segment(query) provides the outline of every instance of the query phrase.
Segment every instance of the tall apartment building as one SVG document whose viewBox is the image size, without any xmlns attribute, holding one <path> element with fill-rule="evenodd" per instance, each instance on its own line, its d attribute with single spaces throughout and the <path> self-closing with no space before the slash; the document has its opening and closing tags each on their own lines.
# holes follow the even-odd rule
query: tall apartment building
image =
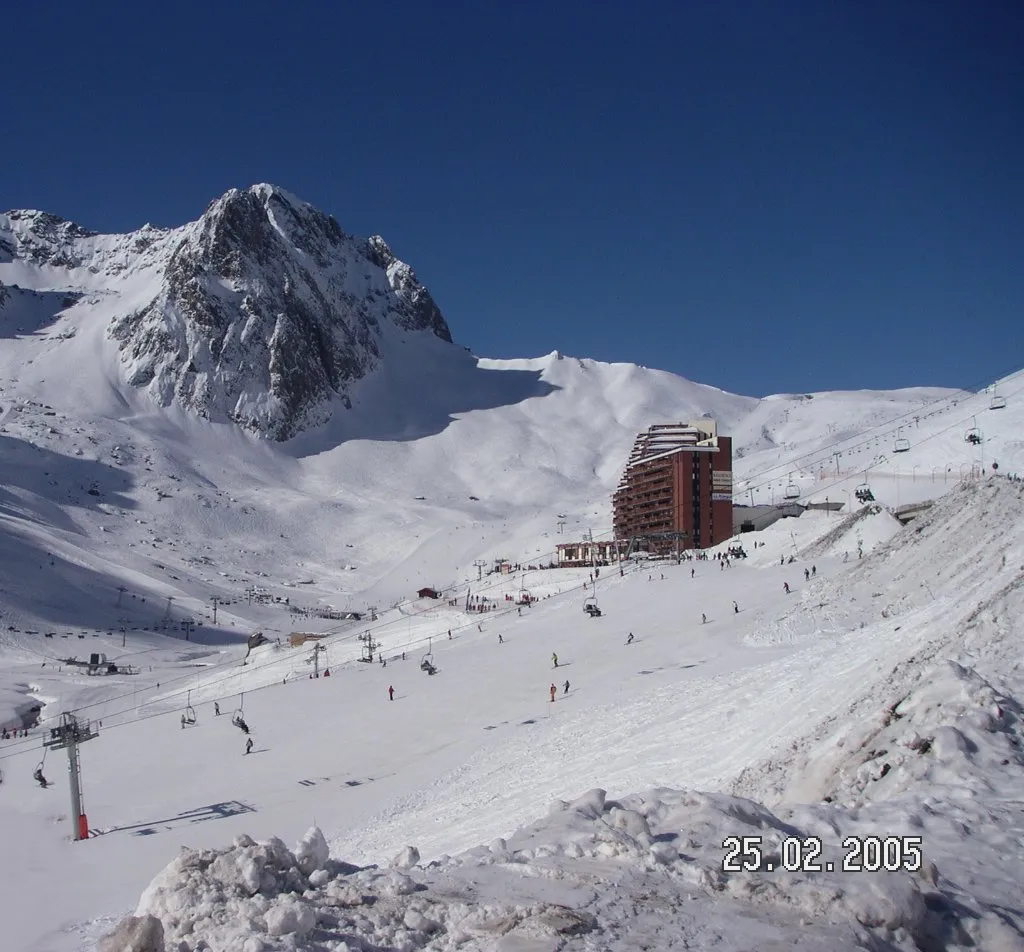
<svg viewBox="0 0 1024 952">
<path fill-rule="evenodd" d="M 656 424 L 638 435 L 613 499 L 614 538 L 622 541 L 645 540 L 644 548 L 653 553 L 665 554 L 688 548 L 707 548 L 732 536 L 732 477 L 731 438 L 718 435 L 716 423 L 708 418 L 689 423 Z"/>
</svg>

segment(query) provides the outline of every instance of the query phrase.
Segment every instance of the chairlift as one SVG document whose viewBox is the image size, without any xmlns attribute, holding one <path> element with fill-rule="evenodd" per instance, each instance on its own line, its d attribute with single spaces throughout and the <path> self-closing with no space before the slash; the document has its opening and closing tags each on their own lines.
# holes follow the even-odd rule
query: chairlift
<svg viewBox="0 0 1024 952">
<path fill-rule="evenodd" d="M 428 649 L 422 658 L 420 664 L 420 669 L 431 675 L 436 672 L 436 666 L 434 665 L 432 651 L 432 641 L 428 641 Z"/>
<path fill-rule="evenodd" d="M 894 442 L 893 451 L 895 453 L 909 452 L 910 447 L 910 443 L 908 439 L 901 437 L 902 427 L 897 430 L 897 437 Z"/>
<path fill-rule="evenodd" d="M 1007 403 L 1006 398 L 993 391 L 989 407 L 990 410 L 1002 409 L 1006 407 Z"/>
<path fill-rule="evenodd" d="M 980 445 L 983 441 L 982 431 L 976 426 L 976 418 L 972 418 L 975 425 L 967 430 L 964 437 L 965 441 L 973 445 Z"/>
<path fill-rule="evenodd" d="M 239 708 L 232 713 L 231 720 L 232 724 L 242 730 L 244 734 L 249 734 L 249 728 L 244 718 L 244 691 L 239 697 Z"/>
<path fill-rule="evenodd" d="M 583 611 L 591 617 L 601 617 L 602 613 L 598 605 L 595 597 L 591 596 L 591 597 L 586 598 L 583 604 Z"/>
<path fill-rule="evenodd" d="M 790 481 L 784 491 L 784 498 L 788 500 L 794 500 L 799 498 L 801 494 L 800 490 L 797 484 L 792 481 L 792 477 L 790 475 Z"/>
<path fill-rule="evenodd" d="M 190 696 L 191 692 L 189 691 L 187 695 L 187 702 L 185 711 L 183 715 L 183 724 L 191 725 L 195 725 L 197 720 L 196 712 L 190 703 Z"/>
<path fill-rule="evenodd" d="M 43 768 L 45 764 L 45 759 L 46 751 L 44 748 L 43 758 L 36 767 L 32 774 L 33 778 L 39 785 L 45 789 L 50 783 L 43 774 Z"/>
<path fill-rule="evenodd" d="M 874 501 L 874 496 L 869 484 L 864 483 L 855 488 L 854 496 L 862 503 L 870 502 Z"/>
</svg>

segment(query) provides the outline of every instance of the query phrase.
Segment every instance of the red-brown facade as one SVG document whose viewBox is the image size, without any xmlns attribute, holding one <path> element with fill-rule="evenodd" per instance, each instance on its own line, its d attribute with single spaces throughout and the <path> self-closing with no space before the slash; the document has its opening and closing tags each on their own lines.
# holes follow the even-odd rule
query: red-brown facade
<svg viewBox="0 0 1024 952">
<path fill-rule="evenodd" d="M 696 423 L 655 425 L 639 435 L 613 499 L 614 538 L 622 541 L 641 540 L 648 551 L 663 554 L 689 548 L 707 548 L 732 537 L 732 483 L 731 438 L 718 435 L 713 421 L 702 420 Z"/>
</svg>

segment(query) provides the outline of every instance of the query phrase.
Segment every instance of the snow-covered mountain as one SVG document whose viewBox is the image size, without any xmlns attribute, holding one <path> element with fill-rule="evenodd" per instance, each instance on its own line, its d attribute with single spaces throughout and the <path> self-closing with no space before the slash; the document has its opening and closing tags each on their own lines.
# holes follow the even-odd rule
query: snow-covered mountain
<svg viewBox="0 0 1024 952">
<path fill-rule="evenodd" d="M 0 289 L 0 318 L 34 331 L 50 323 L 89 321 L 97 303 L 105 298 L 106 334 L 117 343 L 125 383 L 145 390 L 161 406 L 176 405 L 206 420 L 230 421 L 253 433 L 279 441 L 326 420 L 340 407 L 349 406 L 348 388 L 379 365 L 384 333 L 426 331 L 449 343 L 452 338 L 441 313 L 410 267 L 397 259 L 380 236 L 362 240 L 346 235 L 335 220 L 275 186 L 258 185 L 243 191 L 232 190 L 212 203 L 198 220 L 170 231 L 146 227 L 127 235 L 98 235 L 47 213 L 14 211 L 0 217 L 0 279 L 15 286 Z"/>
<path fill-rule="evenodd" d="M 92 952 L 163 866 L 137 910 L 146 917 L 102 949 L 419 949 L 438 950 L 777 948 L 929 950 L 1020 948 L 1021 747 L 1021 485 L 1000 476 L 1024 472 L 1024 371 L 975 393 L 939 388 L 743 397 L 657 370 L 551 354 L 517 361 L 477 358 L 453 343 L 432 300 L 380 241 L 346 238 L 331 220 L 276 188 L 226 194 L 192 225 L 105 237 L 41 212 L 11 212 L 0 224 L 0 727 L 43 722 L 26 736 L 0 739 L 0 880 L 0 932 L 17 952 Z M 543 570 L 558 542 L 610 533 L 610 496 L 639 429 L 707 414 L 735 441 L 736 502 L 842 502 L 843 512 L 811 511 L 768 528 L 735 566 L 704 561 L 600 576 L 601 619 L 579 612 L 588 570 Z M 892 871 L 722 870 L 725 837 L 753 836 L 778 863 L 788 842 L 823 840 L 826 858 L 839 862 L 845 837 L 924 838 L 924 864 Z M 69 709 L 96 720 L 101 734 L 82 749 L 91 840 L 71 845 L 65 770 L 39 739 Z M 311 680 L 312 654 L 287 645 L 291 630 L 324 634 L 331 679 Z M 67 660 L 99 652 L 136 673 L 94 678 Z M 885 507 L 933 499 L 937 503 L 907 529 Z M 244 709 L 257 747 L 245 758 L 229 712 Z M 524 565 L 514 576 L 483 574 L 498 555 Z M 458 596 L 455 605 L 414 596 L 426 584 Z M 246 659 L 246 635 L 258 628 L 272 639 Z M 292 851 L 270 836 L 301 837 L 311 821 L 321 825 Z M 855 489 L 867 482 L 881 506 L 860 507 Z M 42 790 L 31 777 L 38 764 L 57 784 Z M 379 663 L 358 664 L 370 634 Z M 438 663 L 437 678 L 419 668 L 425 652 Z M 490 612 L 466 611 L 470 590 Z M 171 862 L 180 843 L 199 849 Z"/>
</svg>

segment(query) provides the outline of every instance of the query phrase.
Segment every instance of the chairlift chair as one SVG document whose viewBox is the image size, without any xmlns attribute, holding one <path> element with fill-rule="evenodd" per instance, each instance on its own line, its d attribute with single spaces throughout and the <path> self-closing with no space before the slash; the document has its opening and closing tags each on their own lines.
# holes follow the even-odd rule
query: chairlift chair
<svg viewBox="0 0 1024 952">
<path fill-rule="evenodd" d="M 864 503 L 874 501 L 874 496 L 869 484 L 865 483 L 857 487 L 854 492 L 855 497 L 861 502 Z"/>
<path fill-rule="evenodd" d="M 977 445 L 983 443 L 983 438 L 981 430 L 976 425 L 976 418 L 973 419 L 975 425 L 967 430 L 964 437 L 965 441 L 973 445 Z"/>
<path fill-rule="evenodd" d="M 595 597 L 589 597 L 585 599 L 583 606 L 583 611 L 591 617 L 601 617 L 602 613 L 598 605 Z"/>
<path fill-rule="evenodd" d="M 799 498 L 801 494 L 799 487 L 795 482 L 790 481 L 784 491 L 784 498 L 788 500 L 794 500 Z"/>
<path fill-rule="evenodd" d="M 1005 408 L 1007 404 L 1006 398 L 994 392 L 990 402 L 989 409 L 993 410 Z"/>
<path fill-rule="evenodd" d="M 239 708 L 232 713 L 231 719 L 231 723 L 247 734 L 249 733 L 249 728 L 244 718 L 244 692 L 240 695 L 239 704 Z"/>
<path fill-rule="evenodd" d="M 902 427 L 897 430 L 897 437 L 894 442 L 893 451 L 895 453 L 909 452 L 910 448 L 910 443 L 908 439 L 901 437 Z"/>
<path fill-rule="evenodd" d="M 190 703 L 190 690 L 187 696 L 187 701 L 183 723 L 190 725 L 194 725 L 197 720 L 196 712 Z"/>
</svg>

